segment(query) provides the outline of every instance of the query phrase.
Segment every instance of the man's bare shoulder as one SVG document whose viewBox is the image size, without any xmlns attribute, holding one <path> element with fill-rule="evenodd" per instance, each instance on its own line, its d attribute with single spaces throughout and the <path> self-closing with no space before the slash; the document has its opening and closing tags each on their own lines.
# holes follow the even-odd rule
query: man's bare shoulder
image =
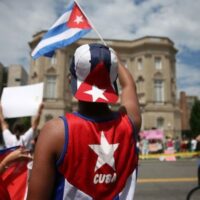
<svg viewBox="0 0 200 200">
<path fill-rule="evenodd" d="M 65 139 L 64 128 L 64 124 L 62 120 L 63 119 L 57 118 L 57 119 L 53 119 L 47 122 L 41 130 L 38 139 L 38 144 L 37 146 L 42 149 L 46 148 L 49 151 L 47 152 L 52 152 L 56 153 L 58 159 L 62 151 L 64 144 Z"/>
<path fill-rule="evenodd" d="M 58 118 L 50 120 L 49 120 L 43 127 L 40 132 L 40 137 L 44 138 L 44 140 L 47 140 L 60 141 L 64 140 L 64 124 L 62 119 Z"/>
<path fill-rule="evenodd" d="M 63 119 L 57 118 L 56 119 L 48 120 L 50 121 L 46 122 L 41 131 L 41 133 L 46 132 L 48 132 L 50 134 L 56 134 L 64 131 L 64 124 L 62 120 Z"/>
</svg>

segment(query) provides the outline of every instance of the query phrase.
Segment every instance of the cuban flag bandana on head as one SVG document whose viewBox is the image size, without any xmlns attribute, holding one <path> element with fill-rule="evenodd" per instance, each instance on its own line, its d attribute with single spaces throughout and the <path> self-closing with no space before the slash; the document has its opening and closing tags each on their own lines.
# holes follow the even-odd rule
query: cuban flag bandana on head
<svg viewBox="0 0 200 200">
<path fill-rule="evenodd" d="M 54 24 L 43 37 L 42 39 L 33 51 L 31 55 L 32 55 L 33 59 L 36 59 L 42 56 L 52 57 L 56 49 L 65 47 L 66 46 L 71 44 L 79 39 L 89 32 L 92 28 L 83 12 L 81 10 L 79 6 L 76 2 L 73 2 L 73 3 L 69 5 L 65 12 Z"/>
<path fill-rule="evenodd" d="M 73 95 L 79 100 L 90 102 L 112 103 L 116 103 L 118 99 L 118 94 L 116 81 L 117 77 L 117 58 L 113 50 L 110 48 L 101 44 L 87 44 L 81 46 L 77 49 L 75 53 L 70 67 L 70 71 L 72 76 L 71 82 L 72 90 Z"/>
</svg>

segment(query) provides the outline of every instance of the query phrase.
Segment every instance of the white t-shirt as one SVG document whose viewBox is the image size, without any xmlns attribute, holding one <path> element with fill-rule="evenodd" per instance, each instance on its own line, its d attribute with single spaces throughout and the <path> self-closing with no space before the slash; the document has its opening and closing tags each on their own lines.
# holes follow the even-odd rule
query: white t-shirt
<svg viewBox="0 0 200 200">
<path fill-rule="evenodd" d="M 192 139 L 191 144 L 191 148 L 193 151 L 196 150 L 197 145 L 197 141 L 194 139 Z"/>
<path fill-rule="evenodd" d="M 23 135 L 22 134 L 18 140 L 17 137 L 13 134 L 11 133 L 9 129 L 4 129 L 3 132 L 3 137 L 6 148 L 12 147 L 15 146 L 19 146 L 23 145 L 24 146 L 28 146 L 28 145 L 33 138 L 34 134 L 34 132 L 32 128 L 29 128 Z"/>
</svg>

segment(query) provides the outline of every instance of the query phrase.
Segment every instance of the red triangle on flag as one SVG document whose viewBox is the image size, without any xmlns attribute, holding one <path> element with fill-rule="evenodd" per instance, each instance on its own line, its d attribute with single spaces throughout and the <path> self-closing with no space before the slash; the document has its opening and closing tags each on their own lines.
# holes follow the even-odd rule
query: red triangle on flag
<svg viewBox="0 0 200 200">
<path fill-rule="evenodd" d="M 114 103 L 118 100 L 118 96 L 114 90 L 110 82 L 110 77 L 108 70 L 103 62 L 99 62 L 95 67 L 89 74 L 79 87 L 75 95 L 76 98 L 80 100 L 91 102 L 95 102 Z M 103 91 L 102 96 L 100 96 L 94 100 L 91 94 L 88 94 L 87 91 L 91 91 L 93 86 L 94 86 L 102 90 Z M 95 94 L 93 95 L 97 97 L 98 95 L 96 96 Z M 103 78 L 98 78 L 101 77 Z"/>
<path fill-rule="evenodd" d="M 90 29 L 92 28 L 87 19 L 80 9 L 78 5 L 75 3 L 74 2 L 74 6 L 72 10 L 71 14 L 67 23 L 67 26 L 70 28 L 77 28 L 86 29 Z"/>
</svg>

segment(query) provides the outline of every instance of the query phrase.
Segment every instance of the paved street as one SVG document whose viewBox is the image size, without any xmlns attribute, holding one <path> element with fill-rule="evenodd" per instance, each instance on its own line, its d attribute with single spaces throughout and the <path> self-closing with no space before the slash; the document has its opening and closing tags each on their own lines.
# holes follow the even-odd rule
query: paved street
<svg viewBox="0 0 200 200">
<path fill-rule="evenodd" d="M 157 160 L 146 160 L 142 161 L 140 160 L 138 177 L 138 181 L 136 189 L 135 200 L 185 200 L 188 192 L 192 188 L 197 185 L 197 159 L 183 159 L 175 161 L 168 162 L 164 162 Z M 198 199 L 200 200 L 200 195 Z"/>
</svg>

